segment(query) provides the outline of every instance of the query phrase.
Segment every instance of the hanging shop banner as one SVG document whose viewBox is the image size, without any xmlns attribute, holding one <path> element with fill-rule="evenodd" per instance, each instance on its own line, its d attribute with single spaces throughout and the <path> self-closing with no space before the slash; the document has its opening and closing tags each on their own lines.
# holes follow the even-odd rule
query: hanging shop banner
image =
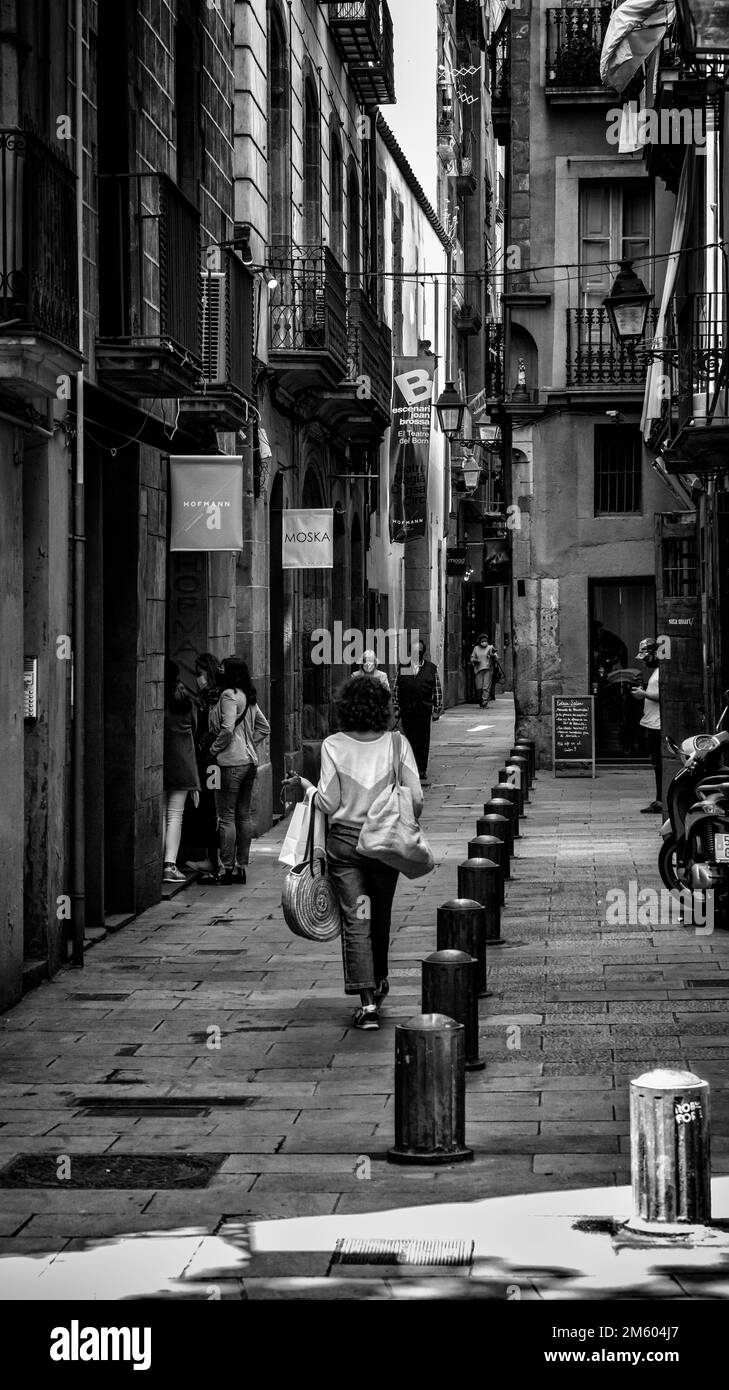
<svg viewBox="0 0 729 1390">
<path fill-rule="evenodd" d="M 468 570 L 468 553 L 466 547 L 452 547 L 447 550 L 446 557 L 446 573 L 448 577 L 458 577 L 463 578 Z"/>
<path fill-rule="evenodd" d="M 483 547 L 483 582 L 488 587 L 494 587 L 507 586 L 510 582 L 511 569 L 510 560 L 510 554 L 506 532 L 502 538 L 486 540 Z"/>
<path fill-rule="evenodd" d="M 241 456 L 179 456 L 170 458 L 170 551 L 238 551 L 243 546 L 243 461 Z"/>
<path fill-rule="evenodd" d="M 429 357 L 397 357 L 394 362 L 394 373 L 389 467 L 390 489 L 389 525 L 391 542 L 405 542 L 413 536 L 423 536 L 426 532 L 429 458 L 435 358 Z"/>
<path fill-rule="evenodd" d="M 282 532 L 282 569 L 333 568 L 333 509 L 310 509 L 302 510 L 284 509 Z"/>
</svg>

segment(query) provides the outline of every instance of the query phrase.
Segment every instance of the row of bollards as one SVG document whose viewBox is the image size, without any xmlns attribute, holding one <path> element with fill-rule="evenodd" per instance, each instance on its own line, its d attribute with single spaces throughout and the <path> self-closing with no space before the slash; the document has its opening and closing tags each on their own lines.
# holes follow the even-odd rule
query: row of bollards
<svg viewBox="0 0 729 1390">
<path fill-rule="evenodd" d="M 519 824 L 535 776 L 536 752 L 534 743 L 515 744 L 477 823 L 475 836 L 467 843 L 467 858 L 457 866 L 458 897 L 442 904 L 437 911 L 437 950 L 422 962 L 422 1015 L 396 1027 L 395 1062 L 395 1143 L 388 1153 L 390 1162 L 436 1164 L 471 1159 L 474 1152 L 465 1144 L 465 1072 L 484 1068 L 485 1062 L 479 1058 L 479 999 L 487 996 L 487 947 L 501 945 L 501 909 L 505 902 L 505 884 L 510 879 L 515 840 L 520 838 Z"/>
<path fill-rule="evenodd" d="M 395 1163 L 441 1164 L 471 1159 L 474 1153 L 465 1142 L 466 1106 L 465 1073 L 486 1066 L 480 1058 L 478 1000 L 487 996 L 487 947 L 501 945 L 501 912 L 519 828 L 536 772 L 536 746 L 524 740 L 513 747 L 467 848 L 468 858 L 458 865 L 458 897 L 442 904 L 437 911 L 437 950 L 422 963 L 422 1015 L 396 1027 L 395 1082 L 395 1142 L 387 1157 Z M 633 1216 L 627 1225 L 640 1234 L 674 1237 L 693 1226 L 700 1231 L 711 1219 L 709 1084 L 688 1071 L 657 1069 L 630 1083 L 630 1116 Z"/>
</svg>

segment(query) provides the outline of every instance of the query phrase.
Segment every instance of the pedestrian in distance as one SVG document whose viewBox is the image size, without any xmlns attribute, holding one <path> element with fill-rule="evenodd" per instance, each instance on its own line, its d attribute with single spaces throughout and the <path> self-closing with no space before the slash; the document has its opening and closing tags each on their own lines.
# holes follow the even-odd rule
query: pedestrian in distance
<svg viewBox="0 0 729 1390">
<path fill-rule="evenodd" d="M 315 807 L 329 817 L 326 851 L 328 869 L 339 903 L 342 922 L 342 944 L 345 994 L 361 997 L 353 1021 L 357 1029 L 372 1030 L 379 1028 L 378 1013 L 389 990 L 388 961 L 392 908 L 398 877 L 398 869 L 358 853 L 358 839 L 370 808 L 380 793 L 396 782 L 396 747 L 400 745 L 400 780 L 411 792 L 415 817 L 422 815 L 423 797 L 413 748 L 401 734 L 393 740 L 391 701 L 382 683 L 369 676 L 352 675 L 340 690 L 336 703 L 339 731 L 322 741 L 321 770 L 314 798 Z M 313 783 L 293 773 L 284 784 L 291 800 L 301 800 Z"/>
<path fill-rule="evenodd" d="M 177 866 L 185 804 L 189 793 L 197 807 L 200 785 L 194 739 L 196 716 L 192 698 L 180 678 L 179 668 L 175 662 L 167 660 L 165 666 L 165 694 L 163 760 L 163 881 L 170 883 L 187 882 L 187 877 Z"/>
<path fill-rule="evenodd" d="M 217 881 L 226 886 L 234 883 L 245 884 L 252 836 L 251 802 L 259 760 L 258 748 L 270 732 L 269 723 L 260 709 L 247 665 L 241 658 L 232 655 L 222 662 L 220 699 L 210 712 L 210 727 L 217 734 L 210 749 L 220 768 L 220 787 L 214 792 L 218 823 L 220 870 Z"/>
<path fill-rule="evenodd" d="M 220 697 L 221 669 L 219 660 L 212 653 L 200 653 L 195 660 L 197 723 L 195 738 L 196 755 L 200 782 L 200 796 L 197 821 L 198 827 L 198 839 L 204 846 L 207 856 L 204 860 L 186 862 L 186 868 L 199 873 L 199 883 L 217 882 L 219 871 L 219 842 L 214 790 L 209 785 L 210 768 L 216 764 L 210 750 L 216 734 L 210 726 L 210 716 Z"/>
<path fill-rule="evenodd" d="M 650 759 L 653 767 L 655 780 L 655 799 L 647 806 L 641 809 L 643 814 L 662 813 L 662 768 L 659 664 L 657 656 L 658 644 L 655 638 L 643 638 L 640 643 L 636 658 L 643 664 L 647 677 L 645 685 L 633 687 L 632 692 L 633 697 L 644 702 L 644 714 L 639 723 L 645 731 Z"/>
<path fill-rule="evenodd" d="M 481 708 L 487 708 L 490 699 L 494 699 L 493 691 L 494 685 L 494 672 L 496 657 L 496 648 L 491 644 L 487 633 L 482 633 L 478 638 L 470 657 L 470 663 L 473 669 L 477 694 L 477 702 Z"/>
<path fill-rule="evenodd" d="M 386 672 L 380 669 L 378 663 L 375 651 L 368 648 L 363 654 L 362 666 L 353 672 L 353 676 L 367 675 L 379 681 L 390 695 L 390 685 Z"/>
<path fill-rule="evenodd" d="M 441 684 L 437 668 L 433 662 L 426 658 L 426 645 L 422 640 L 410 651 L 410 665 L 400 664 L 394 694 L 395 713 L 404 734 L 413 749 L 422 786 L 429 786 L 427 774 L 432 723 L 440 718 L 443 700 Z"/>
</svg>

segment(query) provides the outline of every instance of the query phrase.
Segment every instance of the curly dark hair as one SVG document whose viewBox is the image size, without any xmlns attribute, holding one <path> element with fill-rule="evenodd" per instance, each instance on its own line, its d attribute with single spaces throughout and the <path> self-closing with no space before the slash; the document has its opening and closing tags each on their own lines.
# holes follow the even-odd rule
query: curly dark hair
<svg viewBox="0 0 729 1390">
<path fill-rule="evenodd" d="M 349 678 L 337 693 L 335 707 L 338 725 L 341 731 L 349 732 L 384 732 L 389 728 L 391 717 L 391 701 L 389 693 L 383 683 L 372 677 L 360 674 Z"/>
</svg>

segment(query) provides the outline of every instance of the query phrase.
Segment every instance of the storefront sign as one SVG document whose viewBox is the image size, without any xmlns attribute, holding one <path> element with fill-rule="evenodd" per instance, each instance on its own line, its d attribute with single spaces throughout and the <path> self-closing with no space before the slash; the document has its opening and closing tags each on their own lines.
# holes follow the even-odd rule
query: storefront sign
<svg viewBox="0 0 729 1390">
<path fill-rule="evenodd" d="M 592 777 L 595 778 L 595 746 L 594 696 L 552 696 L 552 718 L 553 774 L 557 777 L 557 764 L 591 764 Z"/>
<path fill-rule="evenodd" d="M 180 456 L 170 458 L 170 551 L 238 551 L 243 546 L 243 462 L 240 456 Z"/>
<path fill-rule="evenodd" d="M 448 549 L 446 556 L 446 574 L 450 577 L 464 577 L 468 569 L 468 554 L 465 547 Z"/>
<path fill-rule="evenodd" d="M 413 536 L 423 536 L 426 532 L 429 456 L 430 448 L 434 361 L 431 357 L 395 358 L 392 406 L 392 423 L 390 435 L 390 503 L 389 512 L 391 542 L 405 542 Z"/>
<path fill-rule="evenodd" d="M 485 540 L 483 550 L 483 582 L 488 587 L 507 586 L 510 582 L 511 569 L 510 556 L 507 535 L 504 530 L 503 537 Z"/>
<path fill-rule="evenodd" d="M 333 568 L 333 509 L 312 509 L 302 510 L 284 509 L 282 532 L 282 569 Z"/>
</svg>

